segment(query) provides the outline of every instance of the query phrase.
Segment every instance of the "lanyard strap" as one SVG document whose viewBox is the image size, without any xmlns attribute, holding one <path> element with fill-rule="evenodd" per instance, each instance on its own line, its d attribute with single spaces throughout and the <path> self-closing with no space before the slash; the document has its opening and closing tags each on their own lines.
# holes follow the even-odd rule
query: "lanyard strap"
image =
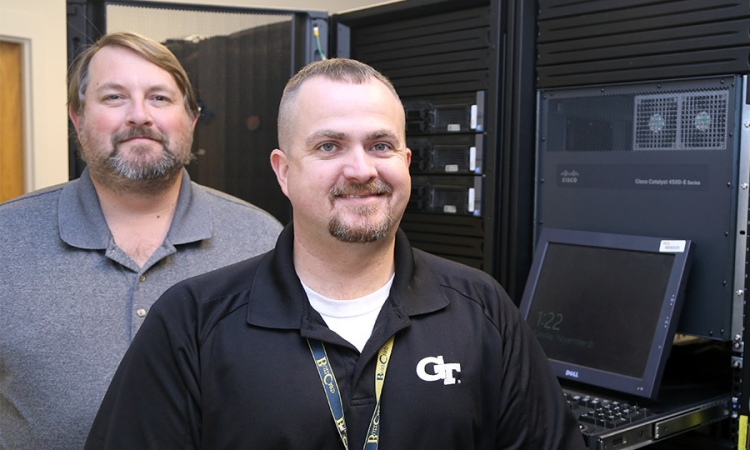
<svg viewBox="0 0 750 450">
<path fill-rule="evenodd" d="M 323 344 L 319 341 L 307 339 L 308 343 L 320 377 L 337 430 L 344 446 L 348 450 L 348 443 L 347 430 L 344 416 L 342 399 L 338 385 Z M 380 398 L 389 360 L 391 355 L 394 341 L 394 335 L 379 350 L 375 379 L 376 405 L 370 423 L 364 447 L 365 450 L 376 450 L 378 446 L 380 413 Z"/>
</svg>

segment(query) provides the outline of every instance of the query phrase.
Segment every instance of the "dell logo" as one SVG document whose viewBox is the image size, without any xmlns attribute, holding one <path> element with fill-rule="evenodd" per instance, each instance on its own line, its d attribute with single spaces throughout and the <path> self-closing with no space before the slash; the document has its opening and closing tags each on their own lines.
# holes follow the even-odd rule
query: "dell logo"
<svg viewBox="0 0 750 450">
<path fill-rule="evenodd" d="M 565 376 L 573 377 L 574 378 L 578 378 L 579 376 L 578 371 L 568 370 L 565 371 Z"/>
<path fill-rule="evenodd" d="M 420 379 L 430 382 L 442 380 L 444 385 L 449 385 L 459 383 L 461 381 L 454 377 L 454 372 L 461 372 L 460 364 L 454 363 L 446 364 L 444 361 L 443 356 L 439 356 L 435 357 L 426 357 L 419 361 L 416 368 L 416 372 Z M 428 371 L 428 365 L 430 370 Z"/>
</svg>

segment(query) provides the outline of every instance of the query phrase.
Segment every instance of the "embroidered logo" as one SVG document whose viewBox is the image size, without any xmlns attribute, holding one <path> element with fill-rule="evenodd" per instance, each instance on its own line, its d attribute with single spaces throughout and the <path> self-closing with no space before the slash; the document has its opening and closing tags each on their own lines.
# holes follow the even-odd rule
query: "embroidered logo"
<svg viewBox="0 0 750 450">
<path fill-rule="evenodd" d="M 454 373 L 462 371 L 459 363 L 445 363 L 442 355 L 435 357 L 426 357 L 419 361 L 416 368 L 416 372 L 420 379 L 430 382 L 442 380 L 444 385 L 460 384 L 460 379 L 454 378 Z"/>
</svg>

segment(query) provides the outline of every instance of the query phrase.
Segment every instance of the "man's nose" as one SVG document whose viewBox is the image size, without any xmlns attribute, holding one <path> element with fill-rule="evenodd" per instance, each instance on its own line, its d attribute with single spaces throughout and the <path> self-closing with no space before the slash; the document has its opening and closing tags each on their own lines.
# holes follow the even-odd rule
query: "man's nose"
<svg viewBox="0 0 750 450">
<path fill-rule="evenodd" d="M 344 170 L 344 175 L 346 178 L 364 182 L 371 180 L 377 177 L 377 171 L 374 162 L 373 156 L 368 153 L 362 146 L 356 146 L 348 150 Z"/>
<path fill-rule="evenodd" d="M 150 109 L 145 100 L 132 100 L 128 107 L 127 116 L 127 121 L 129 125 L 134 126 L 152 125 L 153 121 L 151 114 Z"/>
</svg>

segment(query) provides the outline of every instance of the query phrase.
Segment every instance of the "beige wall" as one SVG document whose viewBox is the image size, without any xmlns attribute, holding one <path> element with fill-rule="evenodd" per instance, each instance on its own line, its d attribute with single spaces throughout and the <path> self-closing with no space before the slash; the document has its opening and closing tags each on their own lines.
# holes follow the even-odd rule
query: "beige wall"
<svg viewBox="0 0 750 450">
<path fill-rule="evenodd" d="M 25 149 L 27 170 L 27 190 L 55 184 L 66 181 L 68 176 L 66 95 L 66 9 L 64 0 L 0 0 L 0 38 L 23 43 L 26 71 L 24 75 L 27 104 L 24 120 L 24 127 L 26 131 Z"/>
<path fill-rule="evenodd" d="M 0 0 L 0 39 L 7 39 L 24 44 L 28 70 L 26 74 L 30 110 L 26 111 L 27 147 L 26 152 L 27 176 L 27 191 L 68 181 L 66 86 L 66 9 L 65 0 Z M 178 3 L 297 9 L 337 12 L 371 5 L 382 2 L 372 0 L 182 0 Z"/>
</svg>

